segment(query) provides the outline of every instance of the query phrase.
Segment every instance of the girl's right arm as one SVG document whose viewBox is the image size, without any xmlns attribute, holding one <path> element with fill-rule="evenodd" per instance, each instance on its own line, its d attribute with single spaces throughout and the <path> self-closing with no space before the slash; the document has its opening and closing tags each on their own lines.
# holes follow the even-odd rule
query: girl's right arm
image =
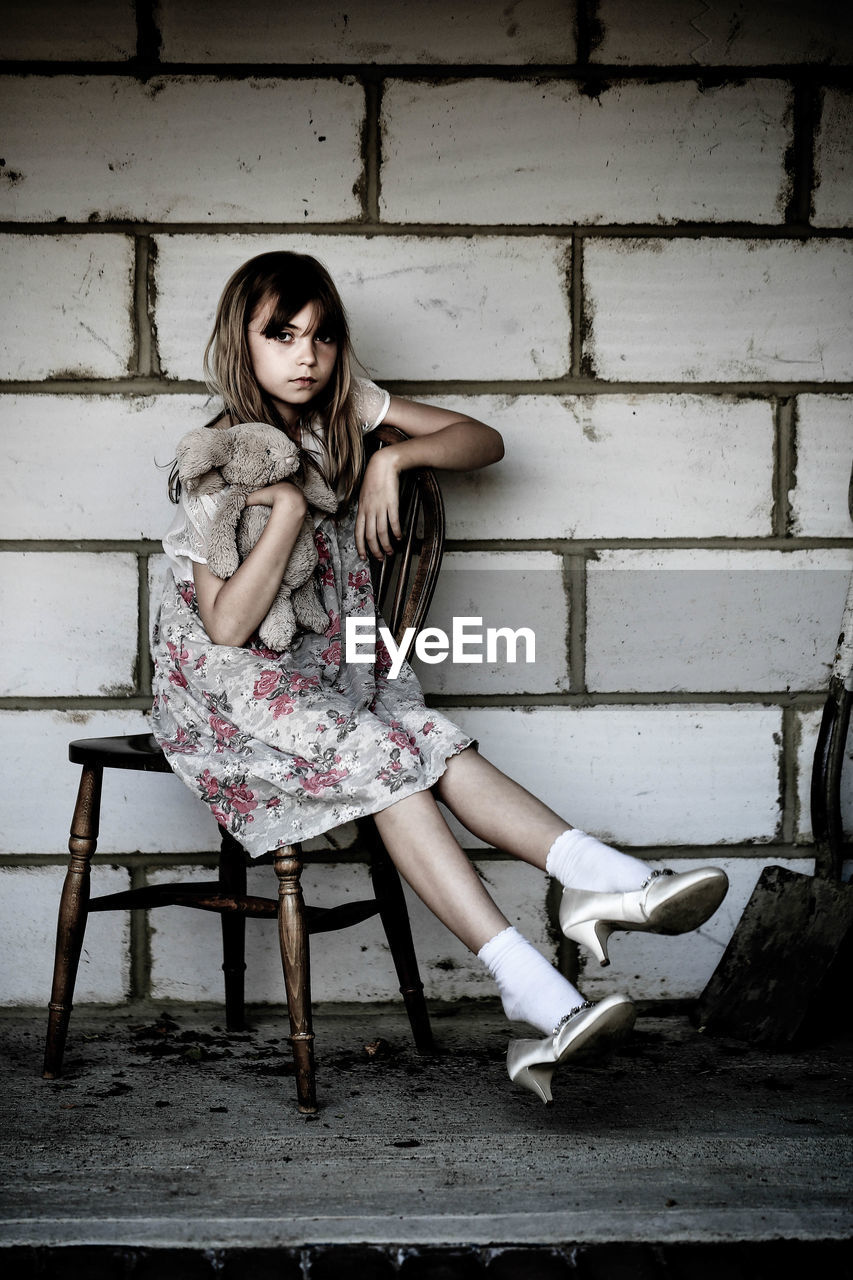
<svg viewBox="0 0 853 1280">
<path fill-rule="evenodd" d="M 305 518 L 307 503 L 303 493 L 293 484 L 282 482 L 253 492 L 247 497 L 247 504 L 271 507 L 269 519 L 259 540 L 234 574 L 227 581 L 216 577 L 205 564 L 195 563 L 193 567 L 196 592 L 201 618 L 208 635 L 215 645 L 241 646 L 254 634 L 277 594 L 291 553 Z"/>
</svg>

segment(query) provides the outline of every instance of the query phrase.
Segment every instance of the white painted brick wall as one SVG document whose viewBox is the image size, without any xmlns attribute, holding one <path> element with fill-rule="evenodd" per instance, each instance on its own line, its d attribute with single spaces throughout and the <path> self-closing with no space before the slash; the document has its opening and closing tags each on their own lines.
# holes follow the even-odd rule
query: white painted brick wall
<svg viewBox="0 0 853 1280">
<path fill-rule="evenodd" d="M 165 56 L 170 61 L 288 63 L 475 63 L 479 64 L 572 63 L 575 55 L 575 0 L 520 0 L 508 7 L 504 0 L 477 0 L 476 4 L 459 5 L 456 0 L 392 0 L 313 0 L 309 14 L 287 5 L 271 5 L 265 0 L 244 0 L 238 8 L 227 0 L 163 0 L 158 4 Z"/>
<path fill-rule="evenodd" d="M 827 89 L 823 96 L 820 126 L 815 145 L 816 190 L 814 199 L 815 213 L 814 222 L 816 226 L 849 227 L 853 218 L 853 160 L 850 154 L 849 140 L 853 134 L 853 92 L 837 89 Z"/>
<path fill-rule="evenodd" d="M 767 841 L 775 836 L 779 814 L 778 758 L 781 710 L 769 705 L 621 705 L 518 708 L 452 706 L 445 712 L 478 741 L 483 755 L 541 798 L 570 823 L 624 846 L 696 845 Z M 465 845 L 476 847 L 470 836 Z"/>
<path fill-rule="evenodd" d="M 818 0 L 809 6 L 798 0 L 774 0 L 770 3 L 757 3 L 753 0 L 733 0 L 723 5 L 696 4 L 691 0 L 645 0 L 641 6 L 634 0 L 599 0 L 595 13 L 604 30 L 603 38 L 593 52 L 593 60 L 604 64 L 715 65 L 738 65 L 812 62 L 848 64 L 853 56 L 853 35 L 843 7 L 832 0 Z"/>
<path fill-rule="evenodd" d="M 253 237 L 236 235 L 203 237 L 157 236 L 157 326 L 163 370 L 169 377 L 198 378 L 218 296 L 231 272 L 255 254 L 279 248 L 314 254 L 330 269 L 349 312 L 357 356 L 377 379 L 497 379 L 558 377 L 568 372 L 570 323 L 566 282 L 569 248 L 557 238 L 446 238 L 318 236 Z"/>
<path fill-rule="evenodd" d="M 453 84 L 391 81 L 383 95 L 382 214 L 392 222 L 495 224 L 708 221 L 778 222 L 788 197 L 783 157 L 790 138 L 789 89 L 783 82 L 765 80 L 705 89 L 692 82 L 652 84 L 622 83 L 593 97 L 574 83 L 471 79 Z"/>
<path fill-rule="evenodd" d="M 791 493 L 792 532 L 803 536 L 849 538 L 853 532 L 848 504 L 848 490 L 853 462 L 853 396 L 833 396 L 804 395 L 797 398 L 796 457 L 796 483 Z"/>
<path fill-rule="evenodd" d="M 155 999 L 222 1000 L 221 935 L 217 918 L 176 908 L 164 908 L 150 913 L 153 993 Z M 315 936 L 311 943 L 312 997 L 318 1001 L 400 1000 L 399 986 L 381 923 L 375 918 L 349 929 Z M 492 996 L 495 990 L 484 967 L 406 889 L 407 900 L 421 976 L 428 999 L 453 999 L 463 995 Z M 547 935 L 544 905 L 546 878 L 524 864 L 481 860 L 478 868 L 506 915 L 552 961 L 555 950 Z M 251 920 L 247 923 L 246 999 L 264 1003 L 283 1003 L 283 979 L 275 921 Z M 366 865 L 342 864 L 307 865 L 302 876 L 305 899 L 311 905 L 325 906 L 372 896 Z M 262 866 L 249 871 L 249 892 L 276 898 L 277 882 L 271 866 Z M 193 868 L 184 867 L 155 872 L 151 880 L 160 883 L 206 878 Z"/>
<path fill-rule="evenodd" d="M 0 723 L 15 746 L 14 784 L 0 796 L 0 854 L 64 856 L 80 777 L 80 767 L 68 761 L 68 745 L 72 740 L 150 732 L 149 717 L 140 710 L 78 710 L 68 711 L 0 711 Z M 217 828 L 206 807 L 174 776 L 112 769 L 105 771 L 98 855 L 138 852 L 153 853 L 192 853 L 217 851 L 220 842 Z"/>
<path fill-rule="evenodd" d="M 798 712 L 797 773 L 797 787 L 799 802 L 797 817 L 797 839 L 804 842 L 811 841 L 813 837 L 811 822 L 810 793 L 812 769 L 822 713 L 821 709 Z M 850 724 L 845 749 L 845 760 L 841 776 L 840 799 L 842 826 L 848 837 L 853 828 L 853 723 Z"/>
<path fill-rule="evenodd" d="M 0 194 L 0 218 L 42 221 L 62 216 L 75 221 L 111 219 L 204 222 L 213 221 L 350 220 L 360 213 L 355 187 L 361 181 L 360 136 L 364 107 L 363 89 L 352 81 L 287 82 L 265 79 L 219 81 L 214 78 L 161 77 L 145 83 L 126 78 L 61 76 L 0 81 L 0 109 L 5 119 L 4 155 L 8 166 L 23 175 Z"/>
<path fill-rule="evenodd" d="M 482 637 L 464 644 L 466 654 L 480 658 L 479 662 L 453 661 L 452 651 L 441 663 L 427 664 L 414 657 L 413 666 L 426 692 L 446 694 L 515 693 L 552 693 L 568 691 L 569 612 L 562 557 L 546 552 L 446 553 L 426 625 L 442 630 L 452 643 L 454 618 L 479 618 L 481 622 L 468 624 L 468 635 Z M 487 633 L 489 628 L 530 629 L 534 636 L 532 651 L 521 634 L 513 651 L 503 640 L 496 641 L 497 661 L 488 661 Z"/>
<path fill-rule="evenodd" d="M 506 459 L 486 472 L 441 476 L 451 538 L 524 537 L 595 537 L 762 536 L 771 532 L 773 417 L 767 402 L 696 396 L 472 397 L 452 395 L 430 398 L 493 424 L 505 437 Z M 161 538 L 173 514 L 165 495 L 168 467 L 181 434 L 209 419 L 213 409 L 206 396 L 8 396 L 0 398 L 0 416 L 5 424 L 9 465 L 0 529 L 7 538 Z M 845 463 L 850 426 L 848 399 L 800 398 L 797 475 L 802 477 L 793 498 L 803 532 L 843 536 L 847 533 Z M 79 468 L 81 434 L 86 438 L 86 469 Z M 31 501 L 38 483 L 44 505 Z M 834 492 L 825 515 L 823 494 Z M 807 507 L 811 499 L 820 505 L 813 515 Z M 135 478 L 128 493 L 127 474 Z"/>
<path fill-rule="evenodd" d="M 54 959 L 57 916 L 65 869 L 57 867 L 4 868 L 0 869 L 0 971 L 3 975 L 0 1005 L 33 1005 L 45 1008 L 50 998 Z M 118 1002 L 127 998 L 129 983 L 129 913 L 117 911 L 90 915 L 85 935 L 75 991 L 75 1002 Z M 128 871 L 117 868 L 103 868 L 98 892 L 110 893 L 123 891 L 130 887 Z"/>
<path fill-rule="evenodd" d="M 785 508 L 773 509 L 790 462 L 792 538 L 850 540 L 845 493 L 851 458 L 850 405 L 851 249 L 833 230 L 850 226 L 850 92 L 837 67 L 853 57 L 853 36 L 832 5 L 698 6 L 683 0 L 654 0 L 642 9 L 611 0 L 586 8 L 594 62 L 611 65 L 597 100 L 578 87 L 575 0 L 486 0 L 481 4 L 317 0 L 309 16 L 250 0 L 238 10 L 220 0 L 164 0 L 142 13 L 142 57 L 155 57 L 155 25 L 162 33 L 163 74 L 123 75 L 119 64 L 137 53 L 134 5 L 87 0 L 74 7 L 38 0 L 4 10 L 0 58 L 90 61 L 60 73 L 5 77 L 7 127 L 0 170 L 1 379 L 63 382 L 33 397 L 10 385 L 0 405 L 5 444 L 3 637 L 7 642 L 1 718 L 13 751 L 0 821 L 6 892 L 0 896 L 0 946 L 10 945 L 0 1001 L 46 1002 L 62 867 L 15 864 L 63 855 L 80 770 L 66 761 L 70 738 L 147 730 L 147 697 L 136 673 L 138 573 L 160 574 L 163 557 L 148 557 L 172 515 L 163 488 L 177 437 L 207 416 L 204 394 L 158 394 L 158 377 L 198 381 L 216 300 L 229 273 L 254 252 L 281 246 L 315 253 L 331 267 L 351 312 L 357 352 L 372 375 L 495 423 L 507 439 L 506 461 L 480 474 L 442 477 L 454 551 L 435 608 L 457 614 L 493 597 L 504 559 L 540 564 L 510 596 L 548 641 L 534 668 L 432 668 L 451 716 L 481 740 L 484 753 L 574 822 L 668 862 L 667 847 L 713 863 L 728 844 L 733 891 L 721 914 L 690 938 L 617 937 L 620 972 L 586 971 L 591 996 L 625 985 L 639 998 L 693 996 L 703 985 L 763 864 L 777 860 L 767 842 L 809 841 L 808 784 L 819 710 L 772 705 L 779 681 L 818 688 L 840 619 L 820 589 L 842 573 L 795 566 L 838 564 L 850 548 L 797 548 L 777 577 L 786 589 L 745 593 L 741 571 L 731 572 L 722 608 L 696 607 L 653 564 L 771 564 L 786 558 L 754 541 L 778 536 Z M 138 851 L 196 865 L 219 841 L 208 811 L 174 777 L 107 772 L 97 889 L 124 887 L 128 869 L 108 865 Z M 468 706 L 467 701 L 565 698 L 569 633 L 562 556 L 571 541 L 703 541 L 705 548 L 623 547 L 606 551 L 590 575 L 585 637 L 592 705 Z M 155 993 L 221 998 L 218 920 L 175 910 L 154 918 Z M 397 984 L 377 923 L 314 943 L 317 998 L 394 998 Z M 484 972 L 417 903 L 412 914 L 430 996 L 492 993 Z M 77 999 L 123 1000 L 130 972 L 127 920 L 120 914 L 94 917 Z M 485 855 L 479 863 L 505 910 L 548 954 L 541 875 Z M 813 237 L 776 239 L 793 186 L 804 190 L 809 119 L 789 110 L 795 86 L 818 101 Z M 569 244 L 576 232 L 593 395 L 550 396 L 549 378 L 573 390 Z M 251 997 L 282 1000 L 274 927 L 250 926 Z M 730 704 L 607 704 L 668 682 L 665 687 L 741 691 Z M 774 397 L 731 394 L 742 382 L 795 384 L 790 458 L 774 434 Z M 354 892 L 366 869 L 346 862 L 306 872 L 310 897 Z M 149 363 L 142 280 L 135 280 L 135 236 L 152 237 L 154 355 Z M 645 222 L 676 223 L 672 235 L 622 237 Z M 843 815 L 853 829 L 853 767 L 844 771 Z M 735 68 L 727 82 L 699 87 L 706 66 Z M 722 240 L 680 223 L 727 222 Z M 274 894 L 272 869 L 257 867 L 251 881 Z M 133 695 L 115 711 L 102 701 L 123 688 Z M 19 539 L 50 540 L 42 552 L 22 552 Z M 694 382 L 718 383 L 720 395 L 689 393 Z M 630 394 L 630 383 L 663 385 L 651 394 Z M 799 391 L 800 383 L 826 385 L 826 396 Z M 127 394 L 138 367 L 144 398 Z M 534 78 L 543 62 L 566 76 Z"/>
<path fill-rule="evenodd" d="M 652 381 L 674 379 L 689 381 L 804 380 L 822 382 L 853 377 L 853 351 L 848 337 L 853 323 L 853 248 L 847 242 L 747 242 L 732 240 L 587 240 L 584 251 L 584 278 L 592 320 L 592 334 L 586 346 L 597 374 L 604 379 Z"/>
<path fill-rule="evenodd" d="M 5 602 L 0 619 L 0 644 L 5 654 L 0 687 L 0 696 L 102 695 L 111 696 L 132 692 L 137 642 L 137 571 L 135 558 L 129 555 L 64 552 L 7 552 L 0 556 L 0 594 Z"/>
<path fill-rule="evenodd" d="M 708 850 L 707 865 L 721 866 L 729 878 L 730 889 L 722 905 L 707 923 L 692 933 L 675 937 L 623 932 L 614 934 L 609 943 L 610 967 L 604 970 L 583 948 L 579 985 L 588 998 L 599 999 L 613 991 L 626 991 L 634 1000 L 691 999 L 700 995 L 717 965 L 764 867 L 772 865 L 782 865 L 795 872 L 810 874 L 814 866 L 810 859 L 736 858 L 721 857 L 718 849 Z M 665 864 L 678 871 L 695 867 L 696 863 L 668 857 Z"/>
<path fill-rule="evenodd" d="M 5 0 L 2 30 L 0 34 L 0 59 L 28 61 L 81 59 L 97 61 L 127 60 L 135 54 L 137 40 L 135 6 L 130 0 L 76 0 L 72 6 L 64 0 Z"/>
<path fill-rule="evenodd" d="M 185 432 L 208 421 L 213 411 L 207 397 L 178 395 L 149 397 L 20 395 L 0 397 L 0 417 L 5 427 L 6 453 L 5 496 L 0 515 L 0 536 L 6 538 L 161 539 L 175 512 L 167 497 L 167 480 L 177 441 Z"/>
<path fill-rule="evenodd" d="M 425 397 L 491 424 L 503 434 L 506 453 L 501 463 L 483 472 L 441 475 L 450 538 L 640 538 L 768 536 L 772 531 L 773 419 L 769 403 L 726 396 L 659 395 L 566 397 L 550 396 L 452 396 Z"/>
<path fill-rule="evenodd" d="M 133 295 L 134 248 L 132 240 L 127 236 L 94 234 L 62 237 L 0 235 L 0 326 L 4 338 L 0 360 L 0 377 L 8 379 L 38 379 L 55 376 L 115 378 L 127 374 L 132 357 L 133 343 L 130 311 Z"/>
<path fill-rule="evenodd" d="M 853 563 L 853 550 L 783 552 L 700 550 L 636 551 L 600 551 L 587 572 L 586 686 L 593 692 L 711 691 L 732 692 L 801 690 L 820 691 L 826 688 Z"/>
</svg>

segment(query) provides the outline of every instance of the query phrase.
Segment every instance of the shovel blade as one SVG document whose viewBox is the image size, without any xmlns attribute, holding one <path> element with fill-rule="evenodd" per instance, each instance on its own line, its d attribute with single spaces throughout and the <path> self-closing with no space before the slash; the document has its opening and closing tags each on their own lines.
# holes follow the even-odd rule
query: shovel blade
<svg viewBox="0 0 853 1280">
<path fill-rule="evenodd" d="M 850 963 L 853 956 L 853 885 L 804 875 L 773 865 L 762 873 L 723 956 L 698 1001 L 694 1020 L 701 1029 L 774 1049 L 829 1038 L 849 1026 L 852 1017 L 849 990 Z"/>
</svg>

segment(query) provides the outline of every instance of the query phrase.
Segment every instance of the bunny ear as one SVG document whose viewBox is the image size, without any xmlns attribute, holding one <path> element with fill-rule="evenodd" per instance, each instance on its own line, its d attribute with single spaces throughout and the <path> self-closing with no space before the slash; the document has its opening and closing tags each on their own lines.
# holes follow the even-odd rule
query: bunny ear
<svg viewBox="0 0 853 1280">
<path fill-rule="evenodd" d="M 302 476 L 300 485 L 310 506 L 327 513 L 334 513 L 338 507 L 337 495 L 330 487 L 319 467 L 303 453 L 302 460 Z"/>
<path fill-rule="evenodd" d="M 188 433 L 179 441 L 176 452 L 179 479 L 190 488 L 194 488 L 193 482 L 212 470 L 225 464 L 230 456 L 232 441 L 227 430 L 211 428 L 199 428 Z"/>
</svg>

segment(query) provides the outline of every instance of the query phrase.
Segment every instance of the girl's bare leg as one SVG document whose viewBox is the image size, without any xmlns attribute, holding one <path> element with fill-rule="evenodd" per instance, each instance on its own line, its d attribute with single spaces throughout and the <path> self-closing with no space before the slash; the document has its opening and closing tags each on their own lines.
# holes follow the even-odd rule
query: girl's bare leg
<svg viewBox="0 0 853 1280">
<path fill-rule="evenodd" d="M 467 829 L 490 845 L 510 853 L 544 871 L 548 852 L 557 837 L 571 825 L 525 789 L 483 758 L 475 748 L 469 748 L 448 760 L 447 768 L 434 789 L 438 797 Z"/>
<path fill-rule="evenodd" d="M 529 1023 L 550 1038 L 559 1022 L 584 1004 L 584 997 L 539 951 L 510 926 L 485 889 L 470 861 L 454 838 L 430 790 L 413 794 L 374 815 L 381 839 L 401 874 L 440 921 L 482 960 L 496 982 L 505 1013 L 511 1020 Z"/>
<path fill-rule="evenodd" d="M 510 924 L 488 893 L 473 866 L 453 835 L 439 809 L 431 791 L 422 791 L 409 796 L 373 816 L 385 847 L 400 872 L 417 894 L 444 925 L 475 953 Z"/>
<path fill-rule="evenodd" d="M 434 789 L 437 795 L 463 825 L 482 840 L 550 873 L 564 885 L 577 890 L 617 893 L 633 892 L 643 887 L 652 869 L 646 862 L 617 850 L 582 832 L 573 830 L 568 822 L 486 760 L 472 747 L 449 760 L 446 770 Z M 555 858 L 549 857 L 553 845 Z"/>
</svg>

